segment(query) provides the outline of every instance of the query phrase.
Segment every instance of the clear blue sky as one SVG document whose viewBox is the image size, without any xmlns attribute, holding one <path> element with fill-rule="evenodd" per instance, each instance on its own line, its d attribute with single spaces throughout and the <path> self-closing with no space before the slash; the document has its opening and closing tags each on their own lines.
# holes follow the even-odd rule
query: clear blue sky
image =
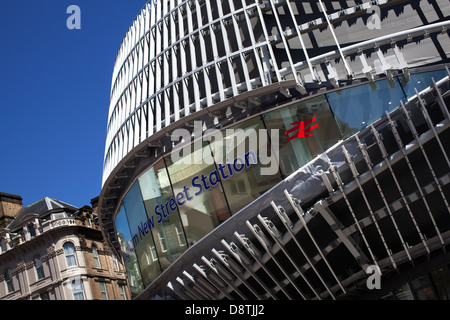
<svg viewBox="0 0 450 320">
<path fill-rule="evenodd" d="M 76 206 L 90 205 L 90 200 L 99 195 L 101 190 L 102 170 L 111 80 L 115 58 L 123 37 L 137 14 L 147 0 L 0 0 L 0 192 L 22 195 L 24 207 L 46 196 L 60 200 Z M 72 4 L 81 7 L 81 30 L 69 30 L 65 25 L 70 15 L 66 13 L 67 7 Z"/>
</svg>

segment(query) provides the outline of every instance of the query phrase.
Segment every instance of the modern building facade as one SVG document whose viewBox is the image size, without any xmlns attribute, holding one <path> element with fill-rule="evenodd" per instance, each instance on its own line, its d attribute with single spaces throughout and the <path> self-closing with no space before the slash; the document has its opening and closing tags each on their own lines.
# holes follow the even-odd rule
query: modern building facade
<svg viewBox="0 0 450 320">
<path fill-rule="evenodd" d="M 95 207 L 97 199 L 94 199 L 94 209 L 88 206 L 77 208 L 58 200 L 46 197 L 22 209 L 22 200 L 20 196 L 2 193 L 0 205 L 15 208 L 7 213 L 13 218 L 7 226 L 0 229 L 0 299 L 5 300 L 125 300 L 131 298 L 125 270 L 121 261 L 114 256 L 104 241 L 99 226 Z"/>
<path fill-rule="evenodd" d="M 177 1 L 147 2 L 128 31 L 118 53 L 113 73 L 103 176 L 103 186 L 99 201 L 99 221 L 108 245 L 123 256 L 133 296 L 138 299 L 167 298 L 198 299 L 325 299 L 400 297 L 410 287 L 407 297 L 419 298 L 428 284 L 436 298 L 449 298 L 443 292 L 450 286 L 447 254 L 450 226 L 447 183 L 450 166 L 447 141 L 450 40 L 448 31 L 450 10 L 449 1 L 244 1 Z M 369 291 L 365 283 L 370 265 L 382 273 L 382 289 Z M 425 277 L 420 287 L 412 285 L 417 277 Z"/>
</svg>

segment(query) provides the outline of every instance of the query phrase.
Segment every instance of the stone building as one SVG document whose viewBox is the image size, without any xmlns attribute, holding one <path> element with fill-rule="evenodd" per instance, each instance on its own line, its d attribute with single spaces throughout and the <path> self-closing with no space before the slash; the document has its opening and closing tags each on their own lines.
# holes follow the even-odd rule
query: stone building
<svg viewBox="0 0 450 320">
<path fill-rule="evenodd" d="M 130 294 L 125 271 L 122 263 L 116 258 L 105 244 L 98 223 L 95 209 L 97 198 L 90 201 L 93 207 L 85 206 L 78 208 L 58 200 L 46 197 L 24 208 L 22 208 L 22 197 L 4 193 L 0 193 L 0 228 L 0 299 L 11 300 L 112 300 L 130 299 Z"/>
</svg>

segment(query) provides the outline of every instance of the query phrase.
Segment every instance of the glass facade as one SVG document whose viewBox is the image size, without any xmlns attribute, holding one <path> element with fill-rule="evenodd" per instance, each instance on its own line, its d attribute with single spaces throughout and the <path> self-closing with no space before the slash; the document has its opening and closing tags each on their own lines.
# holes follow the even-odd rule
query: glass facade
<svg viewBox="0 0 450 320">
<path fill-rule="evenodd" d="M 279 170 L 278 159 L 272 156 L 272 152 L 271 143 L 261 117 L 256 117 L 251 119 L 230 127 L 223 133 L 224 139 L 221 141 L 214 141 L 211 145 L 211 149 L 219 172 L 223 170 L 223 174 L 220 174 L 222 187 L 231 213 L 233 214 L 258 197 L 273 186 L 282 180 Z M 262 174 L 261 168 L 275 167 L 275 174 L 268 175 Z M 248 156 L 253 153 L 263 155 L 256 164 L 251 161 L 253 157 Z"/>
<path fill-rule="evenodd" d="M 400 101 L 405 99 L 400 85 L 394 81 L 389 81 L 385 80 L 362 85 L 348 89 L 336 91 L 327 95 L 328 100 L 336 117 L 344 137 L 350 136 L 364 128 L 369 124 L 374 122 L 385 115 L 385 111 L 391 111 L 399 105 Z"/>
<path fill-rule="evenodd" d="M 127 274 L 132 295 L 136 295 L 144 289 L 142 280 L 141 273 L 134 248 L 131 234 L 128 223 L 127 218 L 123 204 L 120 209 L 115 218 L 115 226 L 118 240 L 120 244 L 122 257 Z"/>
<path fill-rule="evenodd" d="M 335 118 L 330 109 L 326 96 L 324 95 L 304 101 L 267 113 L 262 116 L 267 129 L 275 129 L 292 128 L 291 124 L 298 121 L 307 121 L 316 118 L 315 122 L 319 127 L 310 133 L 313 135 L 304 139 L 291 139 L 283 132 L 280 133 L 279 151 L 279 162 L 281 171 L 285 176 L 289 175 L 302 166 L 335 144 L 342 136 Z M 274 131 L 268 130 L 269 133 Z"/>
<path fill-rule="evenodd" d="M 409 79 L 401 76 L 394 77 L 392 81 L 387 80 L 383 80 L 365 84 L 350 88 L 336 91 L 325 95 L 336 118 L 344 139 L 358 132 L 385 115 L 385 111 L 391 111 L 397 108 L 401 101 L 405 101 L 415 95 L 415 87 L 420 91 L 432 84 L 431 78 L 433 77 L 436 81 L 444 77 L 446 73 L 444 69 L 435 71 L 425 72 L 411 75 Z"/>
<path fill-rule="evenodd" d="M 120 208 L 115 217 L 115 226 L 122 249 L 122 253 L 133 295 L 137 295 L 147 286 L 186 250 L 238 211 L 288 176 L 341 140 L 347 138 L 385 115 L 385 111 L 391 111 L 398 107 L 401 100 L 405 101 L 415 94 L 413 87 L 425 88 L 431 84 L 431 76 L 437 81 L 446 75 L 444 71 L 434 71 L 421 74 L 414 74 L 407 80 L 400 76 L 391 80 L 387 79 L 322 94 L 303 101 L 292 103 L 255 116 L 220 131 L 209 132 L 210 137 L 198 138 L 189 145 L 193 150 L 174 160 L 170 153 L 164 156 L 137 179 L 124 197 Z M 430 293 L 425 283 L 421 282 L 411 290 L 428 297 Z M 411 288 L 398 288 L 397 297 L 408 299 Z M 447 282 L 439 287 L 439 295 L 447 295 Z"/>
<path fill-rule="evenodd" d="M 166 268 L 187 249 L 187 243 L 180 217 L 177 207 L 169 202 L 173 196 L 172 187 L 170 183 L 168 174 L 165 166 L 164 161 L 160 161 L 138 179 L 138 183 L 142 194 L 142 198 L 147 213 L 147 217 L 151 219 L 151 213 L 155 212 L 158 218 L 155 225 L 151 230 L 154 245 L 152 251 L 152 257 L 158 257 L 159 262 L 162 269 Z"/>
<path fill-rule="evenodd" d="M 450 300 L 450 272 L 447 265 L 442 267 L 429 273 L 426 273 L 403 284 L 397 287 L 381 298 L 385 300 Z"/>
<path fill-rule="evenodd" d="M 185 230 L 188 245 L 192 245 L 228 218 L 230 215 L 226 200 L 218 178 L 211 174 L 215 169 L 209 145 L 205 145 L 185 157 L 177 163 L 173 162 L 170 156 L 165 159 L 172 184 L 174 197 L 172 202 L 173 206 L 179 208 L 179 218 L 182 222 Z M 202 161 L 198 163 L 194 160 L 198 157 L 202 157 Z"/>
</svg>

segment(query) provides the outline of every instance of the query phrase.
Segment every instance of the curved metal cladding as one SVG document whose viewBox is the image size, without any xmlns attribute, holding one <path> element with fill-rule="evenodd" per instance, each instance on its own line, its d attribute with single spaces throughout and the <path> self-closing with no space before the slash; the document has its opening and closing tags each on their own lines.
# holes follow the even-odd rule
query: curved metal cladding
<svg viewBox="0 0 450 320">
<path fill-rule="evenodd" d="M 252 225 L 259 222 L 264 228 L 273 226 L 256 213 L 275 209 L 276 215 L 286 217 L 270 204 L 278 202 L 265 192 L 273 187 L 290 183 L 299 175 L 298 170 L 318 156 L 322 157 L 340 141 L 357 143 L 353 135 L 371 131 L 370 125 L 390 112 L 412 99 L 420 100 L 413 89 L 423 90 L 447 75 L 444 66 L 450 59 L 450 5 L 448 0 L 421 0 L 331 1 L 239 0 L 222 1 L 188 0 L 148 1 L 131 25 L 119 50 L 113 72 L 103 172 L 102 190 L 99 200 L 99 217 L 103 233 L 109 245 L 123 254 L 134 293 L 142 298 L 168 291 L 180 297 L 199 297 L 190 292 L 195 279 L 209 273 L 234 272 L 228 263 L 239 259 L 248 272 L 223 286 L 221 281 L 215 286 L 213 298 L 234 297 L 298 297 L 283 290 L 287 283 L 302 276 L 303 268 L 282 279 L 261 280 L 256 264 L 270 261 L 271 250 L 257 244 L 258 251 L 265 255 L 261 261 L 257 255 L 250 269 L 240 254 L 272 232 Z M 198 167 L 188 167 L 170 158 L 171 151 L 181 149 L 184 145 L 171 139 L 175 129 L 187 129 L 193 144 L 208 129 L 217 129 L 222 133 L 231 128 L 276 130 L 287 135 L 289 124 L 303 119 L 299 116 L 317 118 L 320 128 L 327 128 L 327 133 L 316 133 L 314 143 L 283 137 L 278 175 L 266 184 L 258 174 L 250 173 L 245 182 L 224 178 L 225 162 L 211 152 L 212 164 L 202 169 L 216 185 L 221 180 L 214 194 L 198 191 L 197 204 L 183 205 L 191 199 L 186 187 L 201 188 Z M 330 223 L 327 208 L 323 217 L 359 264 L 363 255 L 370 258 L 361 265 L 380 262 L 370 251 L 356 246 L 358 226 L 341 232 L 339 223 Z M 338 285 L 335 289 L 328 286 L 328 280 L 320 277 L 325 289 L 314 294 L 298 295 L 304 298 L 336 298 L 340 289 L 345 293 L 336 277 L 342 278 L 343 274 L 332 269 L 331 274 Z M 195 243 L 202 241 L 215 256 L 193 261 L 185 255 L 197 251 Z M 244 278 L 252 278 L 263 288 L 248 295 L 241 291 Z M 353 160 L 342 151 L 330 167 L 323 167 L 332 178 L 333 167 Z M 225 247 L 234 258 L 226 258 L 216 250 L 218 236 L 226 240 Z M 201 222 L 210 216 L 217 218 L 211 227 L 199 232 Z M 232 236 L 242 231 L 248 236 L 236 239 L 242 246 L 229 243 Z M 395 253 L 387 249 L 386 254 L 396 269 Z M 297 232 L 313 218 L 313 213 L 304 224 L 300 214 Z M 373 135 L 361 144 L 374 144 L 377 134 L 373 130 Z M 219 197 L 222 208 L 211 211 L 206 201 L 219 208 Z M 324 193 L 319 194 L 310 193 L 311 199 L 319 199 Z M 320 252 L 333 251 L 337 242 Z M 360 274 L 346 278 L 349 285 Z M 204 281 L 214 284 L 214 275 Z M 275 249 L 283 250 L 284 242 Z M 249 158 L 243 157 L 239 160 L 245 163 Z M 313 261 L 327 260 L 322 256 Z M 250 204 L 258 210 L 250 210 Z M 178 278 L 185 282 L 175 283 Z"/>
<path fill-rule="evenodd" d="M 181 299 L 314 299 L 449 299 L 448 294 L 443 292 L 440 276 L 449 277 L 450 213 L 450 163 L 448 159 L 450 124 L 450 73 L 447 68 L 447 76 L 427 87 L 363 130 L 340 142 L 291 175 L 226 221 L 192 247 L 135 299 L 151 299 L 157 296 L 170 296 Z"/>
<path fill-rule="evenodd" d="M 442 20 L 450 14 L 448 1 L 396 1 L 380 0 L 357 4 L 361 1 L 347 1 L 348 8 L 343 8 L 340 1 L 251 1 L 247 0 L 221 1 L 168 1 L 151 1 L 143 8 L 129 29 L 118 52 L 113 74 L 104 163 L 103 184 L 121 160 L 134 148 L 154 134 L 187 116 L 219 104 L 235 105 L 237 96 L 247 93 L 247 97 L 260 94 L 257 89 L 277 84 L 286 96 L 294 93 L 286 90 L 292 88 L 305 95 L 309 84 L 332 83 L 338 87 L 339 81 L 357 78 L 372 78 L 378 74 L 390 74 L 395 71 L 440 61 L 445 58 L 449 43 L 445 23 L 434 28 L 419 28 Z M 428 33 L 430 37 L 422 40 L 424 34 Z M 288 81 L 290 85 L 280 85 Z"/>
</svg>

